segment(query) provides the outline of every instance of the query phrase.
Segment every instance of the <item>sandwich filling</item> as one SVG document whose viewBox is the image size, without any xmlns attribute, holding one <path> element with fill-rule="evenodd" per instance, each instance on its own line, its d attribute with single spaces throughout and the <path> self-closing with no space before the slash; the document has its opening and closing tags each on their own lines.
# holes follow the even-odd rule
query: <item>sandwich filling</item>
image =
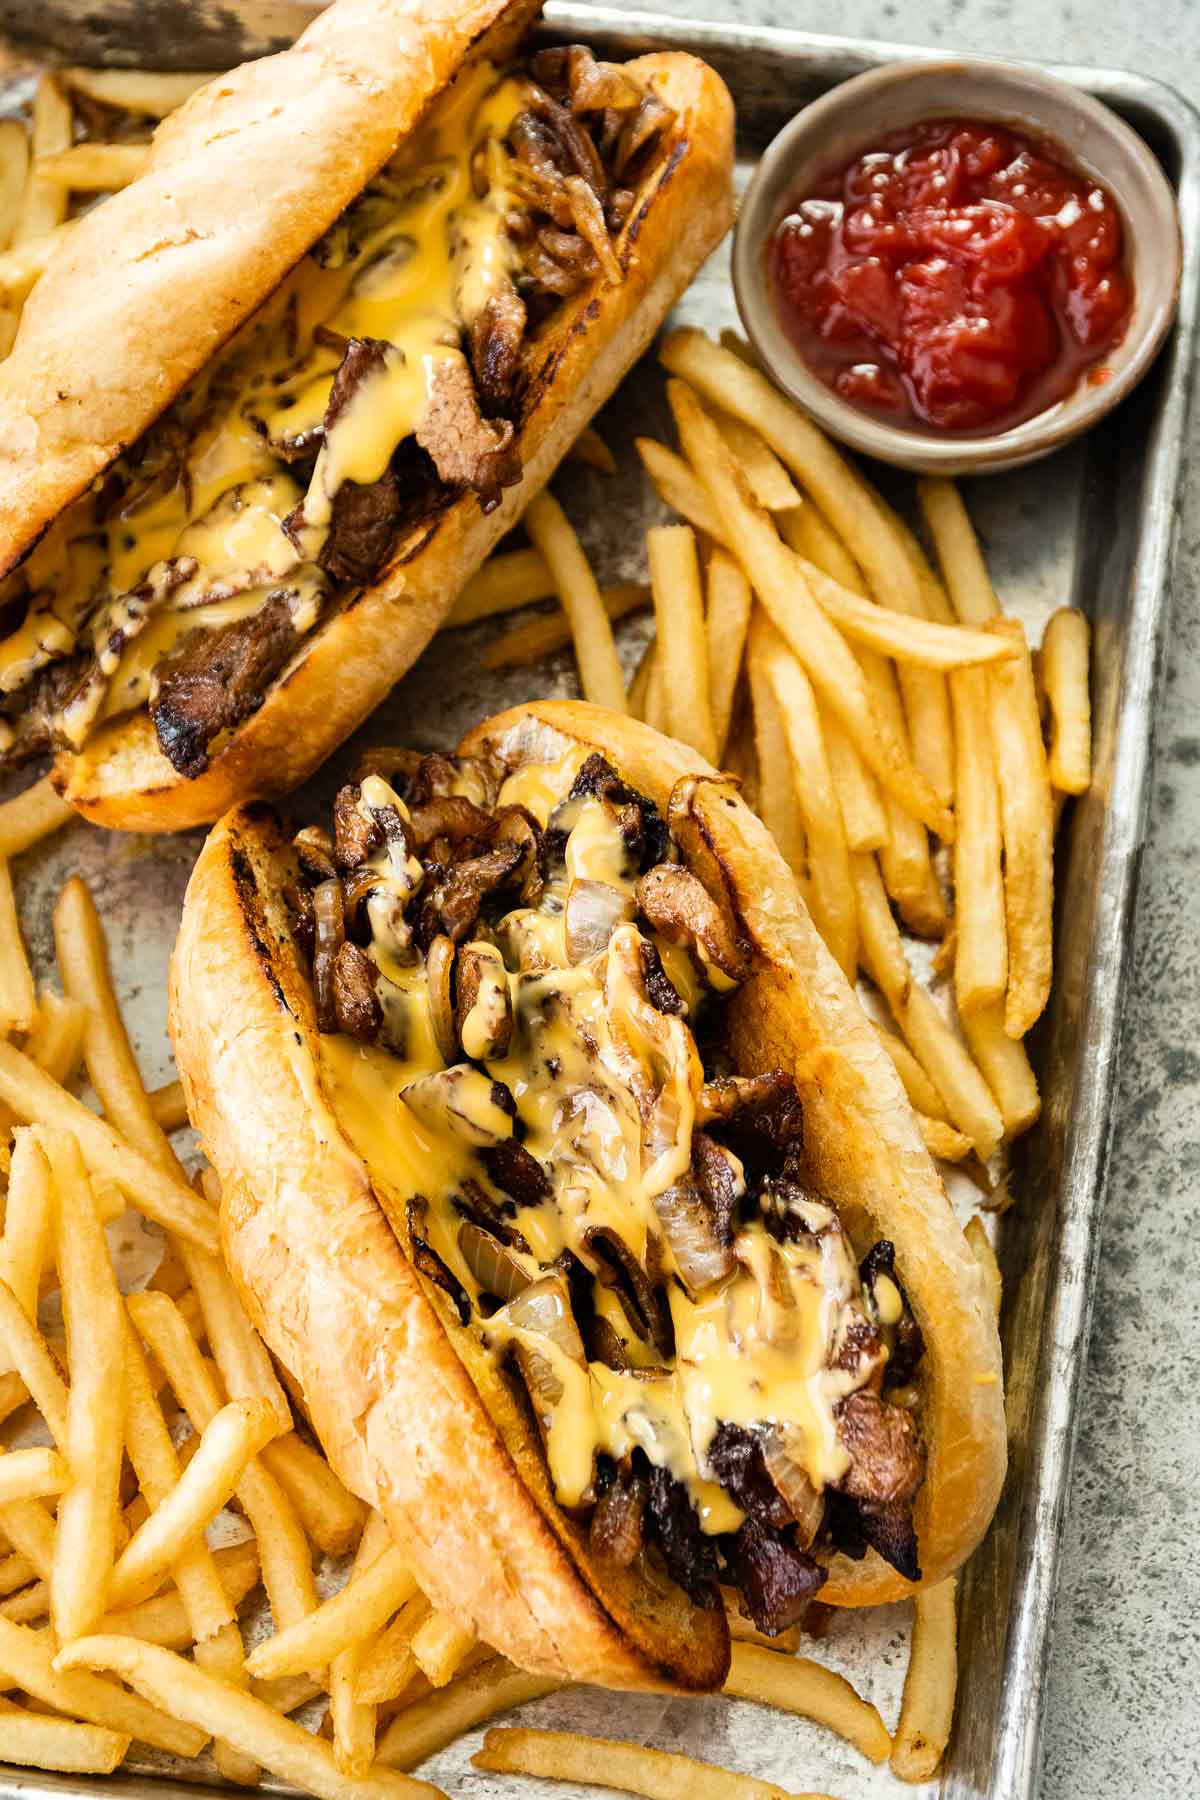
<svg viewBox="0 0 1200 1800">
<path fill-rule="evenodd" d="M 126 455 L 57 521 L 0 588 L 0 753 L 12 762 L 48 749 L 80 750 L 104 723 L 148 704 L 162 749 L 181 774 L 200 775 L 232 729 L 249 716 L 316 624 L 420 542 L 440 510 L 468 491 L 490 512 L 520 476 L 519 427 L 536 394 L 539 337 L 550 318 L 588 283 L 622 281 L 637 190 L 663 153 L 671 109 L 623 69 L 577 47 L 542 51 L 516 70 L 472 63 L 435 103 L 421 126 L 215 360 Z"/>
<path fill-rule="evenodd" d="M 677 785 L 666 820 L 603 759 L 580 751 L 508 772 L 488 760 L 378 752 L 362 778 L 337 793 L 332 833 L 309 827 L 295 839 L 301 877 L 289 892 L 298 943 L 312 971 L 324 1085 L 433 1303 L 491 1359 L 536 1423 L 555 1497 L 601 1559 L 658 1558 L 697 1602 L 711 1603 L 724 1570 L 760 1629 L 774 1633 L 798 1621 L 825 1579 L 822 1557 L 874 1547 L 907 1578 L 919 1577 L 912 1508 L 924 1466 L 911 1385 L 924 1348 L 885 1242 L 852 1247 L 832 1199 L 814 1190 L 805 1163 L 802 1106 L 788 1072 L 737 1073 L 724 1050 L 723 1010 L 739 984 L 755 978 L 754 958 L 726 904 L 687 864 L 694 779 Z"/>
</svg>

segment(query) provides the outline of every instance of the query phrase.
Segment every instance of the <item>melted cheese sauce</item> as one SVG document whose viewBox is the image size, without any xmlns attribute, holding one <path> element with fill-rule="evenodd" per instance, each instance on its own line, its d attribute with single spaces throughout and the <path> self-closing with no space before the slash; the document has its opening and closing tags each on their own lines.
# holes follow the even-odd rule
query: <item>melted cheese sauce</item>
<svg viewBox="0 0 1200 1800">
<path fill-rule="evenodd" d="M 516 265 L 503 217 L 515 200 L 505 184 L 500 142 L 525 102 L 526 84 L 480 62 L 465 71 L 315 254 L 307 258 L 147 439 L 140 468 L 128 470 L 126 497 L 101 517 L 98 496 L 90 495 L 67 512 L 16 573 L 0 586 L 0 604 L 25 598 L 26 615 L 0 646 L 0 693 L 21 689 L 48 663 L 82 648 L 108 647 L 106 663 L 61 727 L 77 748 L 99 721 L 143 704 L 152 695 L 154 671 L 191 631 L 253 615 L 271 594 L 286 593 L 297 631 L 311 630 L 329 593 L 317 566 L 338 490 L 344 482 L 370 483 L 383 476 L 398 445 L 418 428 L 440 363 L 460 356 L 459 337 Z M 321 428 L 342 351 L 319 341 L 318 327 L 344 338 L 371 337 L 389 345 L 383 369 L 367 374 L 325 438 L 306 494 L 268 440 L 301 439 Z M 477 156 L 493 180 L 484 198 L 477 197 L 471 175 Z M 283 520 L 303 501 L 298 549 L 283 531 Z M 164 463 L 161 479 L 139 500 L 142 472 Z M 185 561 L 195 566 L 183 581 L 167 582 L 167 571 Z M 229 612 L 212 610 L 237 595 Z"/>
<path fill-rule="evenodd" d="M 404 1050 L 394 1055 L 335 1036 L 321 1039 L 322 1076 L 344 1127 L 379 1187 L 400 1211 L 414 1194 L 427 1202 L 421 1232 L 475 1303 L 484 1290 L 462 1248 L 455 1198 L 472 1181 L 499 1206 L 507 1199 L 488 1179 L 478 1149 L 510 1138 L 514 1121 L 491 1100 L 490 1083 L 500 1080 L 513 1098 L 524 1145 L 550 1179 L 551 1199 L 507 1209 L 529 1248 L 504 1253 L 534 1281 L 568 1248 L 595 1274 L 594 1307 L 624 1345 L 630 1369 L 614 1370 L 531 1324 L 520 1295 L 473 1325 L 496 1354 L 512 1352 L 539 1371 L 536 1405 L 556 1495 L 568 1507 L 589 1499 L 598 1452 L 622 1460 L 637 1448 L 685 1484 L 706 1533 L 736 1530 L 744 1515 L 716 1481 L 705 1457 L 719 1424 L 780 1425 L 804 1446 L 803 1467 L 817 1490 L 843 1476 L 850 1462 L 837 1436 L 834 1407 L 863 1381 L 865 1369 L 830 1367 L 859 1294 L 852 1254 L 831 1213 L 814 1203 L 814 1236 L 795 1242 L 777 1242 L 756 1217 L 735 1237 L 736 1272 L 695 1294 L 674 1278 L 666 1283 L 677 1351 L 669 1364 L 640 1336 L 590 1239 L 597 1228 L 615 1233 L 644 1270 L 671 1275 L 675 1266 L 656 1212 L 655 1199 L 689 1170 L 701 1065 L 686 1021 L 650 1007 L 638 991 L 639 931 L 632 923 L 618 923 L 605 950 L 573 966 L 566 961 L 563 919 L 572 882 L 601 882 L 631 896 L 637 875 L 611 813 L 595 797 L 564 801 L 583 754 L 556 765 L 526 765 L 503 785 L 499 803 L 524 805 L 540 821 L 568 827 L 564 874 L 549 883 L 536 906 L 516 909 L 496 932 L 510 965 L 484 943 L 490 975 L 506 984 L 515 1028 L 504 1057 L 445 1069 L 433 1028 L 428 974 L 423 962 L 400 963 L 377 938 L 370 954 L 404 1000 Z M 420 874 L 385 846 L 371 860 L 392 894 L 406 899 Z M 405 808 L 386 783 L 373 776 L 363 787 L 362 806 Z M 678 988 L 693 1008 L 701 987 L 693 972 Z"/>
</svg>

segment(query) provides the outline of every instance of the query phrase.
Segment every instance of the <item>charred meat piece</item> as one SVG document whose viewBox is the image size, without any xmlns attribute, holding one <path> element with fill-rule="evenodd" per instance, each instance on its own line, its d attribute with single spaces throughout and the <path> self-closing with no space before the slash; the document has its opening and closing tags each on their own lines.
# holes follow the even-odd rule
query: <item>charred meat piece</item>
<svg viewBox="0 0 1200 1800">
<path fill-rule="evenodd" d="M 591 1518 L 589 1532 L 591 1547 L 597 1555 L 622 1567 L 630 1566 L 642 1549 L 645 1535 L 645 1513 L 648 1500 L 648 1484 L 644 1474 L 617 1469 L 601 1492 Z"/>
<path fill-rule="evenodd" d="M 703 967 L 715 967 L 731 980 L 741 981 L 750 973 L 749 952 L 729 918 L 692 872 L 680 864 L 660 863 L 639 879 L 636 890 L 639 908 L 650 924 L 657 929 L 672 943 L 687 947 L 699 956 Z"/>
<path fill-rule="evenodd" d="M 393 468 L 372 484 L 362 485 L 349 481 L 342 483 L 333 498 L 330 528 L 317 560 L 339 582 L 362 587 L 372 582 L 388 557 L 408 507 L 399 476 Z M 302 511 L 290 515 L 284 526 L 290 537 L 303 522 Z"/>
<path fill-rule="evenodd" d="M 796 1179 L 803 1134 L 802 1104 L 791 1077 L 781 1071 L 754 1079 L 754 1093 L 748 1095 L 735 1076 L 706 1084 L 702 1092 L 702 1110 L 708 1111 L 713 1128 L 743 1161 L 762 1174 L 772 1176 L 783 1174 L 786 1167 L 789 1179 Z M 711 1110 L 716 1089 L 726 1090 L 725 1081 L 733 1082 L 745 1100 L 718 1122 Z"/>
<path fill-rule="evenodd" d="M 324 417 L 324 431 L 327 436 L 335 427 L 365 382 L 380 377 L 386 371 L 389 355 L 394 357 L 398 354 L 387 341 L 370 338 L 351 338 L 346 342 L 344 354 L 331 386 Z"/>
<path fill-rule="evenodd" d="M 328 832 L 317 826 L 308 826 L 296 833 L 293 842 L 302 872 L 309 880 L 318 881 L 331 878 L 337 874 L 332 841 Z"/>
<path fill-rule="evenodd" d="M 587 1230 L 584 1240 L 586 1250 L 608 1271 L 627 1311 L 637 1323 L 640 1334 L 666 1358 L 674 1351 L 674 1331 L 665 1293 L 656 1287 L 631 1250 L 614 1230 L 606 1226 Z"/>
<path fill-rule="evenodd" d="M 570 791 L 569 798 L 595 797 L 605 801 L 616 811 L 627 846 L 637 855 L 639 868 L 643 871 L 661 862 L 668 853 L 671 844 L 667 826 L 654 802 L 628 785 L 601 754 L 594 752 L 583 762 Z"/>
<path fill-rule="evenodd" d="M 335 878 L 322 883 L 314 889 L 312 897 L 314 929 L 313 980 L 318 1027 L 323 1032 L 332 1032 L 338 1029 L 334 984 L 334 972 L 338 955 L 344 943 L 344 918 L 342 890 L 339 881 Z"/>
<path fill-rule="evenodd" d="M 873 1392 L 863 1389 L 848 1396 L 839 1406 L 837 1424 L 839 1437 L 851 1459 L 851 1467 L 839 1485 L 852 1499 L 883 1503 L 911 1499 L 920 1483 L 923 1460 L 917 1427 L 911 1415 L 900 1407 L 889 1405 Z"/>
<path fill-rule="evenodd" d="M 700 1194 L 713 1225 L 718 1242 L 728 1248 L 732 1246 L 734 1233 L 734 1220 L 738 1199 L 737 1182 L 728 1158 L 714 1140 L 698 1130 L 693 1137 L 692 1170 Z"/>
<path fill-rule="evenodd" d="M 575 114 L 610 110 L 624 116 L 638 107 L 645 91 L 620 65 L 598 61 L 589 47 L 583 45 L 554 46 L 537 53 L 530 65 L 532 76 L 555 100 L 568 105 Z"/>
<path fill-rule="evenodd" d="M 757 1629 L 774 1636 L 801 1621 L 808 1605 L 825 1581 L 825 1570 L 808 1554 L 798 1549 L 787 1535 L 749 1516 L 734 1536 L 724 1541 L 727 1560 Z"/>
<path fill-rule="evenodd" d="M 471 1317 L 471 1301 L 462 1285 L 421 1235 L 428 1209 L 428 1203 L 423 1196 L 415 1196 L 406 1203 L 406 1219 L 413 1263 L 421 1274 L 448 1295 L 455 1307 L 461 1324 L 467 1326 Z"/>
<path fill-rule="evenodd" d="M 439 837 L 445 837 L 454 843 L 470 838 L 485 840 L 490 836 L 493 816 L 462 795 L 440 795 L 426 802 L 414 802 L 410 809 L 412 832 L 417 849 L 421 851 Z"/>
<path fill-rule="evenodd" d="M 383 843 L 383 832 L 379 821 L 361 804 L 361 788 L 356 784 L 347 784 L 339 789 L 334 801 L 334 855 L 340 870 L 351 871 L 359 868 Z"/>
<path fill-rule="evenodd" d="M 376 993 L 378 972 L 373 962 L 359 946 L 350 942 L 343 942 L 336 956 L 332 976 L 333 999 L 338 1030 L 363 1042 L 374 1043 L 378 1041 L 383 1027 L 383 1011 Z"/>
<path fill-rule="evenodd" d="M 697 1099 L 697 1122 L 702 1125 L 726 1123 L 737 1119 L 750 1127 L 763 1115 L 769 1116 L 776 1112 L 781 1102 L 797 1102 L 793 1081 L 782 1070 L 754 1075 L 718 1076 L 705 1082 Z"/>
<path fill-rule="evenodd" d="M 686 1010 L 684 1002 L 665 971 L 659 950 L 649 939 L 641 938 L 640 953 L 643 978 L 648 999 L 657 1010 L 667 1015 L 680 1015 Z"/>
<path fill-rule="evenodd" d="M 750 1519 L 777 1529 L 782 1529 L 793 1523 L 791 1511 L 769 1475 L 764 1458 L 764 1445 L 761 1436 L 750 1429 L 722 1421 L 707 1450 L 707 1460 L 721 1485 Z"/>
<path fill-rule="evenodd" d="M 880 1240 L 871 1249 L 860 1265 L 860 1278 L 864 1288 L 874 1297 L 875 1284 L 880 1275 L 886 1275 L 896 1288 L 902 1305 L 901 1317 L 886 1335 L 889 1346 L 889 1359 L 884 1378 L 885 1389 L 905 1386 L 913 1379 L 924 1353 L 923 1334 L 912 1313 L 902 1285 L 896 1275 L 894 1245 L 888 1240 Z"/>
<path fill-rule="evenodd" d="M 512 404 L 521 365 L 521 350 L 527 324 L 526 306 L 509 280 L 505 280 L 497 293 L 491 297 L 483 311 L 469 326 L 470 361 L 483 411 L 488 417 L 505 412 Z"/>
<path fill-rule="evenodd" d="M 508 420 L 488 420 L 483 417 L 468 363 L 458 354 L 438 361 L 427 408 L 416 431 L 416 441 L 430 455 L 441 480 L 450 488 L 475 490 L 485 513 L 493 511 L 500 501 L 501 489 L 514 485 L 521 477 L 520 461 L 513 443 L 514 427 Z"/>
<path fill-rule="evenodd" d="M 719 1603 L 715 1583 L 720 1568 L 713 1540 L 704 1534 L 685 1487 L 663 1468 L 653 1467 L 649 1470 L 646 1518 L 647 1532 L 659 1546 L 672 1579 L 687 1592 L 694 1603 L 706 1608 Z"/>
<path fill-rule="evenodd" d="M 517 843 L 509 842 L 477 856 L 452 865 L 441 874 L 422 905 L 418 939 L 425 947 L 438 934 L 446 935 L 455 943 L 461 943 L 475 926 L 484 898 L 505 886 L 522 860 L 522 847 Z"/>
<path fill-rule="evenodd" d="M 890 1502 L 859 1501 L 858 1506 L 859 1524 L 866 1542 L 903 1577 L 911 1581 L 918 1581 L 921 1577 L 918 1547 L 912 1516 L 912 1500 L 898 1500 Z"/>
<path fill-rule="evenodd" d="M 481 1230 L 489 1233 L 506 1247 L 528 1252 L 528 1242 L 506 1214 L 475 1180 L 469 1178 L 462 1183 L 453 1200 L 455 1210 Z"/>
<path fill-rule="evenodd" d="M 514 1138 L 485 1149 L 482 1154 L 485 1169 L 490 1180 L 520 1207 L 534 1207 L 549 1200 L 553 1194 L 549 1179 L 537 1159 Z"/>
<path fill-rule="evenodd" d="M 261 707 L 268 686 L 280 672 L 298 641 L 287 598 L 281 593 L 270 598 L 256 615 L 193 638 L 159 668 L 150 710 L 161 748 L 177 771 L 190 778 L 203 774 L 209 765 L 208 748 L 218 735 L 241 724 Z"/>
</svg>

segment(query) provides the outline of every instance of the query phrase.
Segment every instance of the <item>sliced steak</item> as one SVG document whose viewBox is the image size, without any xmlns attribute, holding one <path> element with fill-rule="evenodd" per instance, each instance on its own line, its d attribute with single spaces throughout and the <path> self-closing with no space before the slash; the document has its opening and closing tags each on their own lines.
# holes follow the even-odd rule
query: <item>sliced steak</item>
<svg viewBox="0 0 1200 1800">
<path fill-rule="evenodd" d="M 201 774 L 208 768 L 208 747 L 221 732 L 235 728 L 260 708 L 270 682 L 279 674 L 298 640 L 286 596 L 276 594 L 254 616 L 192 639 L 160 667 L 150 711 L 162 750 L 177 771 L 190 778 Z"/>
<path fill-rule="evenodd" d="M 727 1560 L 756 1627 L 768 1635 L 775 1635 L 798 1623 L 825 1581 L 825 1570 L 810 1556 L 796 1547 L 789 1536 L 750 1516 L 733 1537 L 725 1541 Z"/>
<path fill-rule="evenodd" d="M 465 359 L 457 355 L 438 361 L 428 405 L 415 434 L 417 442 L 431 457 L 441 480 L 452 488 L 471 488 L 478 494 L 484 513 L 492 511 L 499 503 L 501 490 L 520 480 L 520 463 L 513 444 L 514 428 L 508 420 L 487 420 L 482 415 L 470 369 Z"/>
</svg>

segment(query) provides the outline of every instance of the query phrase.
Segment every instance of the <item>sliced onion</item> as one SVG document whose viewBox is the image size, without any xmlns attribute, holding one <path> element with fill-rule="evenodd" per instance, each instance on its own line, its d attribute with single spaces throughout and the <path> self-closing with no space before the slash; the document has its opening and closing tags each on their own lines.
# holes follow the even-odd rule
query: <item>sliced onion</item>
<svg viewBox="0 0 1200 1800">
<path fill-rule="evenodd" d="M 479 1148 L 493 1147 L 511 1137 L 513 1120 L 495 1102 L 493 1084 L 484 1073 L 471 1064 L 460 1063 L 420 1077 L 401 1089 L 401 1099 L 431 1130 L 445 1132 Z"/>
<path fill-rule="evenodd" d="M 447 1065 L 456 1062 L 459 1054 L 452 997 L 452 978 L 456 949 L 454 942 L 448 936 L 438 935 L 431 943 L 426 960 L 430 1015 L 438 1051 Z"/>
<path fill-rule="evenodd" d="M 693 1294 L 733 1273 L 737 1263 L 732 1247 L 719 1241 L 710 1212 L 689 1176 L 682 1181 L 667 1188 L 655 1196 L 655 1209 L 680 1277 Z"/>
<path fill-rule="evenodd" d="M 576 965 L 604 952 L 617 925 L 632 919 L 634 912 L 633 899 L 607 883 L 595 880 L 579 879 L 572 882 L 565 906 L 565 939 L 568 963 Z"/>
<path fill-rule="evenodd" d="M 507 1307 L 507 1316 L 511 1323 L 523 1330 L 546 1338 L 562 1353 L 582 1366 L 586 1366 L 586 1351 L 572 1312 L 567 1284 L 561 1275 L 546 1275 L 527 1286 Z"/>
<path fill-rule="evenodd" d="M 796 1524 L 797 1544 L 802 1549 L 807 1549 L 815 1539 L 823 1521 L 825 1506 L 824 1496 L 816 1490 L 799 1459 L 803 1453 L 803 1436 L 795 1426 L 774 1426 L 763 1438 L 763 1461 L 770 1479 L 791 1512 Z"/>
<path fill-rule="evenodd" d="M 506 1303 L 512 1301 L 531 1284 L 532 1278 L 517 1258 L 491 1234 L 471 1221 L 465 1221 L 458 1230 L 458 1246 L 468 1267 L 483 1291 Z"/>
<path fill-rule="evenodd" d="M 333 984 L 333 975 L 337 954 L 344 940 L 344 918 L 342 889 L 339 881 L 335 878 L 319 884 L 313 891 L 313 902 L 315 937 L 313 970 L 318 1026 L 324 1032 L 336 1031 L 337 1023 Z"/>
<path fill-rule="evenodd" d="M 592 250 L 610 285 L 620 285 L 625 276 L 612 244 L 600 200 L 591 185 L 579 175 L 567 177 L 565 185 L 576 229 Z"/>
</svg>

